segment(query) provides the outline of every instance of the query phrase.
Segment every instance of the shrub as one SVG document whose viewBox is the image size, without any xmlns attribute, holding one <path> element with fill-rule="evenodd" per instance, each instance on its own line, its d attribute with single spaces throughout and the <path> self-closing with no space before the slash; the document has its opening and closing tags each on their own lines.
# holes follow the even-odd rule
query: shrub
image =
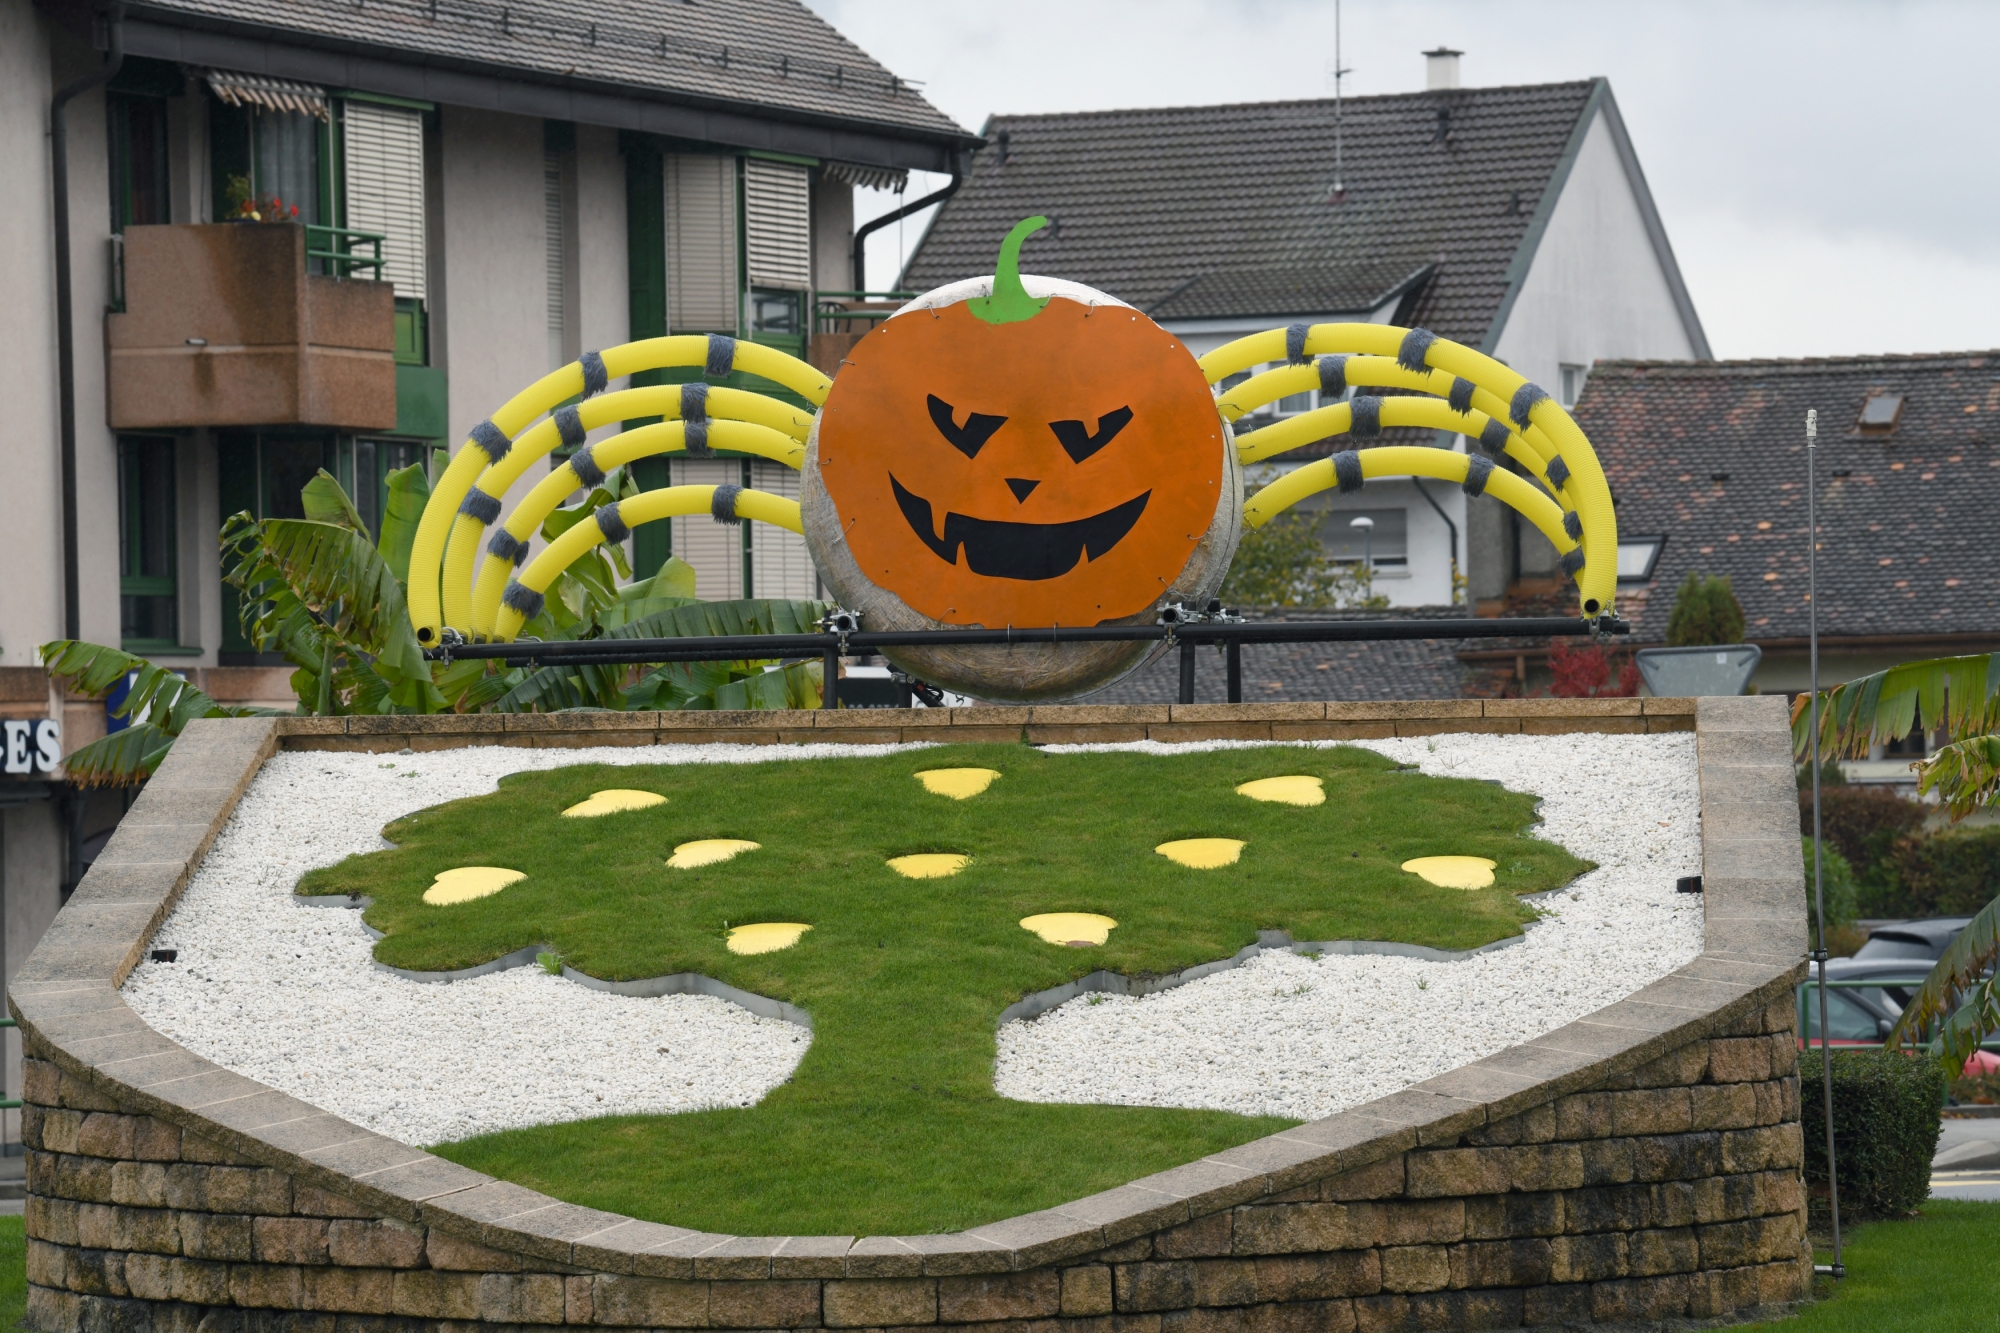
<svg viewBox="0 0 2000 1333">
<path fill-rule="evenodd" d="M 1612 680 L 1615 654 L 1601 646 L 1591 645 L 1572 650 L 1562 639 L 1551 641 L 1548 659 L 1553 678 L 1549 693 L 1560 698 L 1628 697 L 1637 695 L 1640 678 L 1636 665 L 1629 659 L 1616 669 L 1616 679 Z"/>
<path fill-rule="evenodd" d="M 1823 844 L 1821 852 L 1821 881 L 1825 902 L 1826 923 L 1829 932 L 1853 922 L 1858 914 L 1857 888 L 1852 870 L 1846 858 L 1828 841 Z M 1809 915 L 1813 910 L 1813 842 L 1809 835 L 1801 839 L 1805 871 Z"/>
<path fill-rule="evenodd" d="M 1316 532 L 1320 513 L 1297 509 L 1285 511 L 1261 527 L 1245 529 L 1219 596 L 1231 606 L 1345 608 L 1381 608 L 1389 605 L 1386 597 L 1372 591 L 1372 572 L 1359 563 L 1335 563 L 1329 560 Z"/>
<path fill-rule="evenodd" d="M 1931 1163 L 1940 1133 L 1946 1076 L 1938 1061 L 1900 1052 L 1837 1049 L 1832 1053 L 1834 1134 L 1842 1217 L 1906 1217 L 1928 1197 Z M 1820 1051 L 1811 1049 L 1802 1053 L 1799 1066 L 1805 1174 L 1815 1210 L 1823 1206 L 1827 1181 Z"/>
<path fill-rule="evenodd" d="M 1821 818 L 1823 837 L 1847 862 L 1857 889 L 1857 906 L 1861 914 L 1871 916 L 1913 916 L 1921 913 L 1904 909 L 1905 895 L 1895 857 L 1900 840 L 1921 837 L 1926 808 L 1881 787 L 1860 785 L 1822 786 Z M 1800 792 L 1800 830 L 1803 837 L 1812 834 L 1811 794 L 1809 788 Z"/>
<path fill-rule="evenodd" d="M 1896 842 L 1890 852 L 1891 864 L 1903 898 L 1910 916 L 1972 915 L 2000 894 L 2000 828 L 1985 828 L 1918 837 L 1906 837 Z"/>
<path fill-rule="evenodd" d="M 1745 618 L 1728 576 L 1705 577 L 1698 571 L 1690 571 L 1678 591 L 1667 623 L 1666 640 L 1668 646 L 1677 647 L 1734 644 L 1743 642 Z"/>
</svg>

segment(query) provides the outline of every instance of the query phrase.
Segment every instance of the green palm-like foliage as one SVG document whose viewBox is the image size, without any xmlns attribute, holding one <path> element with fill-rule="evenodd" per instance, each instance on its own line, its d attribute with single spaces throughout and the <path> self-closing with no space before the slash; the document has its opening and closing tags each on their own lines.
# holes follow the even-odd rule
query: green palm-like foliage
<svg viewBox="0 0 2000 1333">
<path fill-rule="evenodd" d="M 41 657 L 48 674 L 76 692 L 92 698 L 104 698 L 130 675 L 133 685 L 113 715 L 131 720 L 130 726 L 73 751 L 64 762 L 69 780 L 81 786 L 118 786 L 139 783 L 155 771 L 181 730 L 195 718 L 243 716 L 262 711 L 221 705 L 179 675 L 119 650 L 82 641 L 58 640 L 42 646 Z"/>
<path fill-rule="evenodd" d="M 1995 962 L 2000 959 L 2000 897 L 1979 912 L 1942 955 L 1890 1033 L 1886 1043 L 1892 1048 L 1915 1038 L 1935 1022 L 1941 1025 L 1928 1047 L 1929 1053 L 1943 1061 L 1954 1079 L 1960 1075 L 1965 1062 L 1979 1046 L 1985 1033 L 2000 1031 L 2000 989 L 1996 989 Z"/>
<path fill-rule="evenodd" d="M 1906 737 L 1916 725 L 1943 729 L 1951 740 L 1917 767 L 1919 793 L 1934 794 L 1954 822 L 1993 803 L 2000 788 L 2000 655 L 1984 654 L 1934 659 L 1904 664 L 1841 685 L 1822 695 L 1819 712 L 1821 752 L 1833 756 L 1865 753 L 1869 746 Z M 1995 990 L 1994 964 L 2000 957 L 2000 897 L 1981 910 L 1936 963 L 1887 1039 L 1892 1048 L 1917 1038 L 1935 1022 L 1940 1027 L 1927 1048 L 1956 1076 L 1985 1034 L 2000 1031 L 2000 993 Z M 1794 749 L 1802 757 L 1809 755 L 1812 738 L 1811 695 L 1801 695 L 1793 708 Z"/>
</svg>

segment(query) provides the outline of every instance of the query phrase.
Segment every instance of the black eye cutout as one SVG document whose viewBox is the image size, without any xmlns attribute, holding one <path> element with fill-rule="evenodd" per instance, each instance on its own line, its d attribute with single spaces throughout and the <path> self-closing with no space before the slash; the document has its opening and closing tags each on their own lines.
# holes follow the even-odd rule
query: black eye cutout
<svg viewBox="0 0 2000 1333">
<path fill-rule="evenodd" d="M 980 450 L 1006 421 L 1006 417 L 971 413 L 963 427 L 954 424 L 955 408 L 935 395 L 927 395 L 927 403 L 930 417 L 944 439 L 970 459 L 975 457 Z"/>
<path fill-rule="evenodd" d="M 1075 463 L 1081 463 L 1108 444 L 1133 418 L 1132 410 L 1127 405 L 1098 418 L 1098 428 L 1095 434 L 1087 433 L 1083 422 L 1075 420 L 1050 422 L 1050 427 L 1065 450 Z"/>
</svg>

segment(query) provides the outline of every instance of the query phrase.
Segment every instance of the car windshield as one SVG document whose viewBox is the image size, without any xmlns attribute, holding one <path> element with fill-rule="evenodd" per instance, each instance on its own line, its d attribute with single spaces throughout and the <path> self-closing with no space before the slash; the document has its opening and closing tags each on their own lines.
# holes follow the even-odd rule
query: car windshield
<svg viewBox="0 0 2000 1333">
<path fill-rule="evenodd" d="M 1876 1042 L 1882 1038 L 1883 1030 L 1878 1024 L 1878 1017 L 1849 993 L 1830 987 L 1827 992 L 1827 1029 L 1831 1040 Z M 1820 1034 L 1820 1013 L 1817 995 L 1807 988 L 1805 1003 L 1806 1017 L 1805 1034 L 1808 1040 L 1817 1040 Z"/>
</svg>

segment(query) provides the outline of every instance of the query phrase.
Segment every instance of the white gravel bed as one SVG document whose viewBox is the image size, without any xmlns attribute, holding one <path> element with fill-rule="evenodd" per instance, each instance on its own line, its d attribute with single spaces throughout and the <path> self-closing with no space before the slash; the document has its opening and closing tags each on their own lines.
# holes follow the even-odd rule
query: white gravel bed
<svg viewBox="0 0 2000 1333">
<path fill-rule="evenodd" d="M 448 984 L 412 982 L 375 968 L 360 912 L 298 905 L 292 892 L 304 872 L 382 846 L 381 827 L 418 809 L 494 790 L 504 774 L 579 764 L 738 763 L 883 753 L 883 747 L 659 746 L 540 751 L 498 747 L 384 755 L 290 752 L 269 759 L 153 944 L 180 951 L 175 964 L 140 963 L 123 994 L 145 1021 L 202 1056 L 405 1143 L 435 1144 L 490 1131 L 601 1116 L 751 1105 L 790 1076 L 811 1040 L 803 1029 L 704 995 L 639 999 L 606 994 L 524 967 Z M 1385 1094 L 1550 1030 L 1628 994 L 1694 957 L 1701 950 L 1701 899 L 1674 894 L 1674 878 L 1700 871 L 1699 828 L 1692 736 L 1457 736 L 1359 743 L 1432 774 L 1493 779 L 1541 798 L 1541 834 L 1602 867 L 1541 903 L 1548 915 L 1520 944 L 1459 962 L 1267 952 L 1245 967 L 1146 998 L 1090 996 L 1000 1031 L 996 1089 L 1019 1100 L 1185 1106 L 1313 1119 Z M 1133 749 L 1168 754 L 1231 746 L 1139 745 L 1057 749 Z"/>
<path fill-rule="evenodd" d="M 1370 1101 L 1560 1027 L 1637 990 L 1698 956 L 1703 943 L 1701 898 L 1675 893 L 1675 878 L 1701 872 L 1699 811 L 1693 735 L 1458 736 L 1355 742 L 1430 775 L 1494 780 L 1541 798 L 1539 834 L 1600 866 L 1539 903 L 1547 915 L 1516 945 L 1445 964 L 1382 955 L 1329 955 L 1316 959 L 1270 950 L 1242 967 L 1147 997 L 1087 996 L 1000 1030 L 996 1088 L 1020 1100 L 1190 1107 L 1313 1119 Z M 1194 747 L 1148 744 L 1066 748 L 1185 752 Z"/>
<path fill-rule="evenodd" d="M 211 1061 L 403 1142 L 428 1146 L 491 1131 L 620 1113 L 663 1113 L 752 1104 L 789 1077 L 811 1041 L 803 1028 L 706 996 L 624 997 L 591 989 L 527 966 L 451 983 L 419 983 L 376 969 L 359 911 L 300 905 L 293 894 L 301 875 L 347 856 L 388 847 L 379 830 L 400 816 L 447 801 L 492 792 L 504 774 L 582 764 L 743 763 L 882 753 L 884 747 L 710 746 L 605 747 L 573 750 L 476 747 L 419 754 L 280 753 L 266 762 L 152 946 L 179 950 L 176 963 L 141 962 L 124 989 L 125 999 L 148 1024 Z"/>
</svg>

